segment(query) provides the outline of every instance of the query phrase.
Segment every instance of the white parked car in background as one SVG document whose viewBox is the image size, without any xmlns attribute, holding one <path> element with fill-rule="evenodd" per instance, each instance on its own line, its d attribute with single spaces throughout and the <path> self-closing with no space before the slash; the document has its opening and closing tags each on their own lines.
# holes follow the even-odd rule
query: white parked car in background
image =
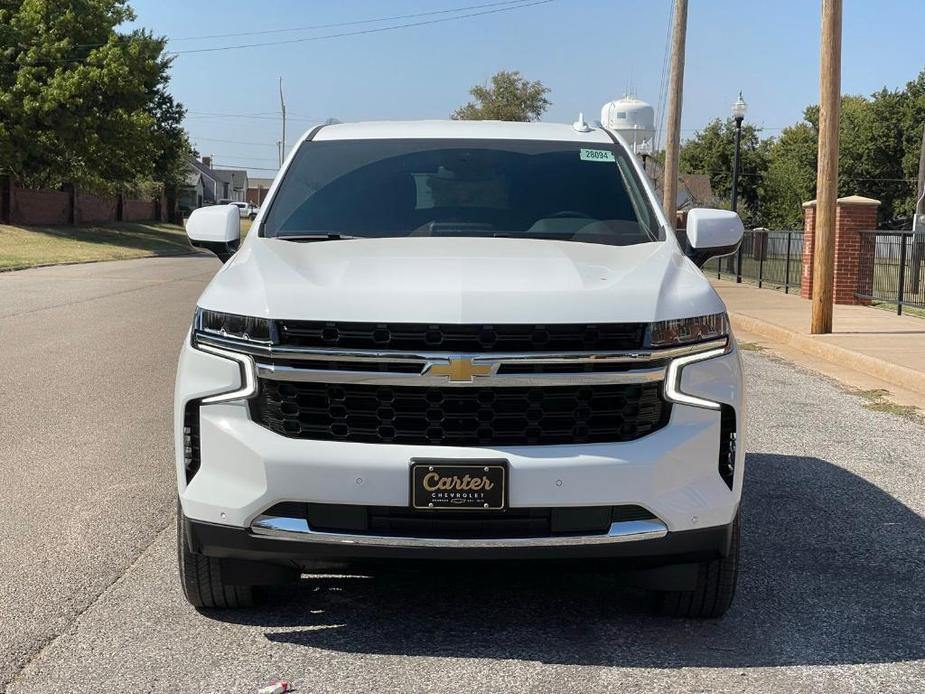
<svg viewBox="0 0 925 694">
<path fill-rule="evenodd" d="M 238 209 L 239 217 L 242 219 L 255 219 L 258 212 L 258 208 L 250 202 L 226 200 L 220 200 L 218 204 L 221 205 L 230 205 L 235 207 Z"/>
<path fill-rule="evenodd" d="M 604 129 L 552 124 L 451 121 L 328 125 L 313 129 L 299 142 L 240 250 L 239 216 L 226 206 L 195 210 L 186 228 L 193 245 L 211 249 L 225 264 L 203 293 L 179 362 L 175 401 L 179 561 L 185 597 L 196 606 L 233 607 L 251 603 L 253 585 L 295 580 L 313 566 L 387 559 L 449 561 L 468 571 L 485 560 L 570 560 L 601 571 L 627 572 L 657 591 L 666 614 L 716 618 L 730 606 L 737 577 L 745 411 L 740 360 L 722 302 L 698 268 L 709 258 L 735 251 L 743 228 L 734 212 L 694 209 L 688 216 L 685 248 L 680 247 L 638 163 L 622 140 Z"/>
</svg>

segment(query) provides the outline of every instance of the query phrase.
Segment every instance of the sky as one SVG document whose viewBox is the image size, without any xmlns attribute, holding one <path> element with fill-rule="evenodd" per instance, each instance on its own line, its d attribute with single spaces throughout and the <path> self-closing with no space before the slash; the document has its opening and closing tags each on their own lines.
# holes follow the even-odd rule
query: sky
<svg viewBox="0 0 925 694">
<path fill-rule="evenodd" d="M 469 99 L 470 86 L 484 82 L 499 69 L 514 70 L 549 87 L 552 104 L 543 120 L 572 123 L 581 111 L 589 121 L 599 118 L 601 105 L 629 90 L 656 107 L 668 75 L 663 76 L 672 0 L 554 0 L 499 12 L 503 5 L 475 8 L 500 0 L 225 0 L 221 3 L 181 0 L 130 0 L 138 16 L 135 24 L 171 38 L 167 50 L 179 52 L 172 67 L 171 91 L 188 109 L 186 126 L 199 153 L 214 156 L 215 166 L 248 168 L 252 176 L 274 176 L 281 130 L 278 78 L 283 77 L 288 116 L 287 143 L 291 147 L 305 130 L 328 117 L 346 121 L 389 119 L 444 118 Z M 801 119 L 803 108 L 818 101 L 820 2 L 813 0 L 690 0 L 681 137 L 690 137 L 713 117 L 725 118 L 740 89 L 748 105 L 747 119 L 771 135 Z M 866 95 L 883 87 L 900 88 L 925 68 L 925 3 L 921 0 L 847 0 L 843 12 L 842 93 Z M 449 21 L 358 35 L 285 43 L 281 42 L 440 19 Z M 366 20 L 469 7 L 459 12 L 373 22 Z M 276 45 L 207 52 L 183 51 L 269 42 Z M 350 22 L 347 26 L 292 30 Z"/>
</svg>

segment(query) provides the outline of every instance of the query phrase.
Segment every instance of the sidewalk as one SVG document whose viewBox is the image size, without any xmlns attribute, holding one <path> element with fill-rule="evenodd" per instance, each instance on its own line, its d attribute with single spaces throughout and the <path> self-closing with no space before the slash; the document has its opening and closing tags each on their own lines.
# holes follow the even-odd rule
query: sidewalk
<svg viewBox="0 0 925 694">
<path fill-rule="evenodd" d="M 810 335 L 811 302 L 795 295 L 722 280 L 710 280 L 727 305 L 733 328 L 771 339 L 817 357 L 837 363 L 906 389 L 925 394 L 925 319 L 897 315 L 883 310 L 862 306 L 835 305 L 833 317 L 833 333 L 828 335 Z"/>
</svg>

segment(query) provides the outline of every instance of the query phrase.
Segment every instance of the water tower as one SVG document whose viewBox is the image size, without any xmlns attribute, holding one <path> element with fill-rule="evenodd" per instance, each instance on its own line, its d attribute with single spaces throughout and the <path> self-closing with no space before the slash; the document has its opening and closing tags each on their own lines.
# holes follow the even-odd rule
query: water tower
<svg viewBox="0 0 925 694">
<path fill-rule="evenodd" d="M 603 126 L 620 134 L 626 141 L 635 153 L 644 142 L 649 141 L 650 147 L 655 133 L 654 118 L 654 110 L 652 106 L 634 96 L 625 95 L 620 99 L 605 103 L 601 110 L 601 122 Z"/>
</svg>

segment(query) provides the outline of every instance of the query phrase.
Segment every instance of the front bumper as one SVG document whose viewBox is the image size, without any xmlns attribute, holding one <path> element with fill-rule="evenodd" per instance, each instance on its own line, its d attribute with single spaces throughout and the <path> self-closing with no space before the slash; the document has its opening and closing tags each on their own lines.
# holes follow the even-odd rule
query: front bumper
<svg viewBox="0 0 925 694">
<path fill-rule="evenodd" d="M 721 423 L 718 411 L 675 403 L 669 425 L 642 438 L 622 443 L 484 448 L 353 443 L 293 439 L 276 434 L 253 421 L 244 400 L 203 405 L 200 410 L 200 468 L 188 483 L 183 458 L 183 418 L 186 402 L 222 392 L 240 383 L 241 373 L 236 363 L 185 345 L 181 355 L 176 395 L 178 489 L 184 514 L 204 538 L 203 551 L 218 552 L 225 541 L 242 551 L 296 556 L 333 554 L 339 556 L 446 554 L 463 557 L 470 554 L 610 556 L 652 551 L 674 553 L 677 537 L 725 536 L 739 506 L 744 458 L 741 371 L 737 351 L 684 367 L 681 382 L 684 392 L 730 405 L 735 409 L 738 436 L 735 471 L 731 490 L 717 472 Z M 639 537 L 634 540 L 519 546 L 514 542 L 487 547 L 377 546 L 348 541 L 327 542 L 318 537 L 262 537 L 251 527 L 272 505 L 289 502 L 401 507 L 409 506 L 409 466 L 414 457 L 457 461 L 504 458 L 509 464 L 509 507 L 518 508 L 638 505 L 652 513 L 664 529 L 665 537 Z"/>
<path fill-rule="evenodd" d="M 732 525 L 675 532 L 654 532 L 641 526 L 623 536 L 618 529 L 601 536 L 502 539 L 475 541 L 426 538 L 394 538 L 339 535 L 324 533 L 283 536 L 258 535 L 253 530 L 203 522 L 184 518 L 192 552 L 217 558 L 302 565 L 391 560 L 488 560 L 495 561 L 612 559 L 624 564 L 647 566 L 692 562 L 726 555 L 730 545 Z M 647 523 L 643 521 L 629 521 L 634 524 Z"/>
</svg>

